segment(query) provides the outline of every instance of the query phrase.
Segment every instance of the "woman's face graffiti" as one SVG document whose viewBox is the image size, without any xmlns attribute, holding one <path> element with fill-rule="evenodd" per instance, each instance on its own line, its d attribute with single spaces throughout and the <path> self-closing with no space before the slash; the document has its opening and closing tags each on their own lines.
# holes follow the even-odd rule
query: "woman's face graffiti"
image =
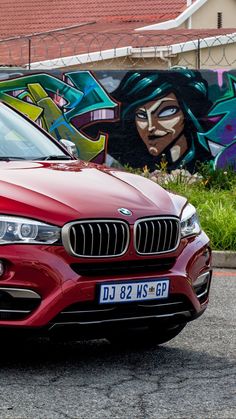
<svg viewBox="0 0 236 419">
<path fill-rule="evenodd" d="M 185 152 L 187 149 L 187 142 L 183 134 L 184 126 L 184 115 L 180 107 L 177 99 L 174 93 L 171 93 L 166 96 L 156 100 L 148 102 L 135 110 L 135 121 L 138 132 L 141 138 L 145 144 L 150 154 L 157 156 L 162 154 L 167 147 L 170 152 L 170 157 L 173 162 L 177 161 Z"/>
</svg>

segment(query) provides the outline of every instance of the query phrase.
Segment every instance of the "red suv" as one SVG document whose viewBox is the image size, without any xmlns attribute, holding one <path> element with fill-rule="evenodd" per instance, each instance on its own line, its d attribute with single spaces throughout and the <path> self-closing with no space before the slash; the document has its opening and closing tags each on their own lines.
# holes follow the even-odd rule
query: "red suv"
<svg viewBox="0 0 236 419">
<path fill-rule="evenodd" d="M 211 253 L 208 237 L 201 229 L 195 209 L 185 198 L 168 192 L 146 178 L 103 166 L 77 160 L 63 146 L 34 124 L 5 105 L 0 103 L 0 189 L 1 193 L 0 210 L 0 329 L 36 331 L 61 336 L 68 333 L 73 339 L 103 337 L 111 339 L 129 339 L 133 332 L 140 338 L 161 343 L 168 341 L 178 334 L 188 322 L 201 315 L 207 307 L 211 276 Z"/>
</svg>

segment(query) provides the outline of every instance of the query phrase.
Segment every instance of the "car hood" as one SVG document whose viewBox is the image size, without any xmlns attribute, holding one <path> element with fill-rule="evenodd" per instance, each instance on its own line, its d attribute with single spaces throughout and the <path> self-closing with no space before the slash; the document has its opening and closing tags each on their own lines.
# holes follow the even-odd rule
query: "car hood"
<svg viewBox="0 0 236 419">
<path fill-rule="evenodd" d="M 170 194 L 153 182 L 143 177 L 93 164 L 78 161 L 54 162 L 11 162 L 0 162 L 0 185 L 1 197 L 0 206 L 1 214 L 12 214 L 37 219 L 53 224 L 60 225 L 72 220 L 94 218 L 119 218 L 134 222 L 137 218 L 149 216 L 168 215 L 179 216 L 182 209 L 186 202 L 185 198 Z M 128 208 L 132 213 L 131 217 L 118 213 L 118 208 Z"/>
</svg>

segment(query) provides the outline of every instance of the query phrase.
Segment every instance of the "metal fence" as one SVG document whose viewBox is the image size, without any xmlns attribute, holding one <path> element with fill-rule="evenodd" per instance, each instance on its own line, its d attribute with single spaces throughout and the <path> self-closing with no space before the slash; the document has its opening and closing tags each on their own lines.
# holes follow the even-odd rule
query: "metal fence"
<svg viewBox="0 0 236 419">
<path fill-rule="evenodd" d="M 29 69 L 47 69 L 80 66 L 88 68 L 115 68 L 119 69 L 132 68 L 167 68 L 178 66 L 201 69 L 206 68 L 222 68 L 227 69 L 235 67 L 236 61 L 236 31 L 225 35 L 225 30 L 220 33 L 215 31 L 184 31 L 179 30 L 172 34 L 161 31 L 154 33 L 143 31 L 128 33 L 107 32 L 99 33 L 87 32 L 80 32 L 76 27 L 67 31 L 59 30 L 48 33 L 42 33 L 29 36 L 0 40 L 0 66 L 15 67 L 21 67 Z"/>
</svg>

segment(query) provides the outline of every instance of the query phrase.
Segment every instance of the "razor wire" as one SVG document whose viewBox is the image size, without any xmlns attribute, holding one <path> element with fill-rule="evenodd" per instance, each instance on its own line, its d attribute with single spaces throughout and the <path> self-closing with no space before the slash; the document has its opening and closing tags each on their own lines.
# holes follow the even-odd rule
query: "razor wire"
<svg viewBox="0 0 236 419">
<path fill-rule="evenodd" d="M 79 32 L 75 29 L 67 32 L 62 31 L 37 34 L 31 36 L 17 37 L 0 40 L 0 67 L 18 67 L 26 69 L 43 70 L 77 66 L 81 66 L 91 69 L 95 69 L 99 66 L 107 69 L 146 68 L 152 69 L 182 67 L 202 69 L 203 68 L 234 68 L 236 61 L 236 33 L 224 34 L 197 32 L 184 34 L 180 31 L 174 34 L 158 31 L 157 33 L 142 31 L 129 33 L 107 32 L 102 33 L 84 32 Z"/>
</svg>

